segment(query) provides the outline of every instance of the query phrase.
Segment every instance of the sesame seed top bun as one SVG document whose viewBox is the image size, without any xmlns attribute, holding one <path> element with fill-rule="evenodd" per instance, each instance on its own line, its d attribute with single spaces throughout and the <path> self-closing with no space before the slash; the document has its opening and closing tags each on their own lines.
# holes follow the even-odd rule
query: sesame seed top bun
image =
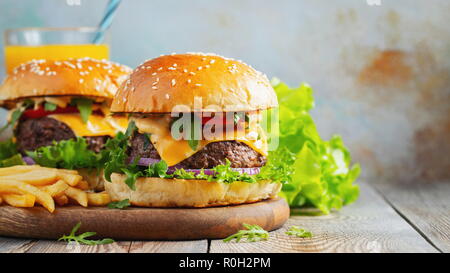
<svg viewBox="0 0 450 273">
<path fill-rule="evenodd" d="M 165 55 L 145 62 L 136 68 L 125 83 L 121 85 L 110 108 L 114 112 L 139 113 L 201 112 L 217 112 L 261 110 L 278 106 L 276 95 L 267 77 L 243 62 L 211 54 L 193 53 L 179 54 Z M 174 108 L 181 105 L 186 106 L 181 108 Z"/>
<path fill-rule="evenodd" d="M 105 60 L 97 60 L 89 58 L 83 58 L 81 59 L 70 59 L 58 61 L 40 60 L 34 60 L 23 64 L 15 68 L 11 74 L 7 76 L 0 87 L 0 104 L 5 105 L 16 100 L 29 97 L 52 96 L 89 96 L 108 99 L 112 99 L 119 86 L 128 76 L 133 71 L 129 67 Z"/>
</svg>

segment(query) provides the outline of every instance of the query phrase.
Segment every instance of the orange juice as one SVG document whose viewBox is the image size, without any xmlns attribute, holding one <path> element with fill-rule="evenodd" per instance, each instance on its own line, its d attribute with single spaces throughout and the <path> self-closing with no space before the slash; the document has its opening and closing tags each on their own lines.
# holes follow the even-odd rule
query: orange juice
<svg viewBox="0 0 450 273">
<path fill-rule="evenodd" d="M 77 58 L 89 57 L 97 59 L 109 59 L 109 47 L 105 44 L 76 44 L 72 45 L 54 45 L 32 46 L 5 46 L 5 62 L 8 73 L 12 72 L 14 68 L 23 63 L 35 59 L 60 60 L 60 59 Z"/>
</svg>

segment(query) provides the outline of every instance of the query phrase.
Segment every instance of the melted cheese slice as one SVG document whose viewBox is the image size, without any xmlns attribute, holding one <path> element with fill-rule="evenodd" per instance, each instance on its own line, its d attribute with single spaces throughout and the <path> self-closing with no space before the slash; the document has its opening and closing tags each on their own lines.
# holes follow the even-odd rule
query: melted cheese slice
<svg viewBox="0 0 450 273">
<path fill-rule="evenodd" d="M 109 116 L 105 117 L 98 115 L 90 115 L 88 121 L 85 123 L 83 122 L 79 113 L 69 113 L 65 114 L 58 114 L 50 115 L 48 116 L 66 124 L 72 129 L 76 136 L 82 137 L 93 136 L 101 136 L 106 135 L 114 137 L 118 131 L 126 132 L 125 131 L 127 127 L 128 119 L 125 117 L 117 117 Z"/>
<path fill-rule="evenodd" d="M 150 134 L 150 139 L 155 148 L 158 152 L 160 156 L 169 166 L 173 166 L 194 154 L 210 143 L 227 140 L 235 140 L 246 144 L 254 150 L 267 157 L 268 149 L 267 139 L 262 129 L 258 124 L 256 129 L 251 131 L 245 135 L 237 134 L 232 138 L 225 136 L 212 140 L 200 140 L 196 150 L 193 150 L 190 146 L 187 140 L 175 140 L 172 136 L 170 130 L 170 117 L 164 117 L 160 118 L 132 118 L 134 121 L 140 133 L 146 133 Z"/>
</svg>

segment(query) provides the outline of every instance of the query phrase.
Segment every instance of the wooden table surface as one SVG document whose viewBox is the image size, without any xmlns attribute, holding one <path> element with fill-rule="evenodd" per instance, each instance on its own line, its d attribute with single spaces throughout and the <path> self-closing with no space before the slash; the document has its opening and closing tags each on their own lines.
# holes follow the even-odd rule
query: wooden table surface
<svg viewBox="0 0 450 273">
<path fill-rule="evenodd" d="M 270 233 L 270 240 L 254 243 L 224 243 L 220 240 L 172 241 L 122 241 L 107 245 L 93 246 L 67 246 L 68 243 L 44 240 L 32 240 L 0 237 L 0 252 L 134 252 L 156 253 L 177 252 L 211 253 L 222 252 L 228 253 L 255 252 L 450 252 L 450 182 L 429 184 L 395 185 L 384 184 L 373 186 L 368 183 L 361 183 L 361 195 L 357 202 L 329 215 L 313 216 L 308 210 L 293 210 L 290 218 L 283 228 Z M 313 232 L 314 236 L 306 239 L 291 237 L 285 234 L 286 229 L 292 225 L 296 225 Z"/>
</svg>

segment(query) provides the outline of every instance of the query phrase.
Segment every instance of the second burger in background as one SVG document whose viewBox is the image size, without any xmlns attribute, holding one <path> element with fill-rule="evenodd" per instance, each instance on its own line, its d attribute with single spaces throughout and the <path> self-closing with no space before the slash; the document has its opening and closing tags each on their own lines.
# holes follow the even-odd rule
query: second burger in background
<svg viewBox="0 0 450 273">
<path fill-rule="evenodd" d="M 27 163 L 31 164 L 36 163 L 43 166 L 60 168 L 81 170 L 92 189 L 102 190 L 103 186 L 102 179 L 99 170 L 106 160 L 101 154 L 102 149 L 108 138 L 114 137 L 117 132 L 126 130 L 127 120 L 124 116 L 109 116 L 109 107 L 115 92 L 131 71 L 128 67 L 104 60 L 98 60 L 87 58 L 56 61 L 37 60 L 23 64 L 15 69 L 4 81 L 0 88 L 0 104 L 10 110 L 8 121 L 8 125 L 12 127 L 17 147 Z"/>
</svg>

